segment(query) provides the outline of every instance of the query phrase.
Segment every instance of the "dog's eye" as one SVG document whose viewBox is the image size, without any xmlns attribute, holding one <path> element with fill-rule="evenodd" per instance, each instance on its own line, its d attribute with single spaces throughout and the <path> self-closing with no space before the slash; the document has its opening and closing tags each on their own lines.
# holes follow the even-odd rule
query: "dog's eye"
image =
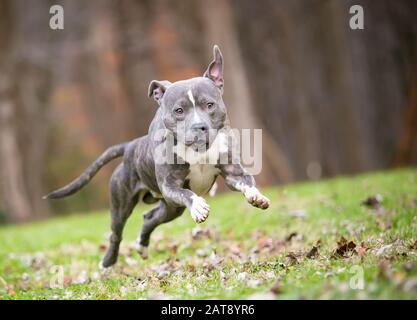
<svg viewBox="0 0 417 320">
<path fill-rule="evenodd" d="M 180 107 L 179 107 L 175 109 L 174 108 L 174 112 L 178 114 L 183 114 L 184 113 L 184 109 Z"/>
<path fill-rule="evenodd" d="M 207 107 L 208 109 L 212 109 L 214 107 L 214 103 L 210 102 L 208 104 L 207 102 Z"/>
</svg>

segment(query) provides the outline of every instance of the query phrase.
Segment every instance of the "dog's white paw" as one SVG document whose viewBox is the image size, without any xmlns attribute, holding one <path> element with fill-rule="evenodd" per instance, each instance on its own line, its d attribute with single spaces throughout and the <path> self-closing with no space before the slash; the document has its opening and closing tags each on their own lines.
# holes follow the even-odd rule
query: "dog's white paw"
<svg viewBox="0 0 417 320">
<path fill-rule="evenodd" d="M 199 223 L 203 222 L 208 218 L 209 210 L 210 210 L 209 206 L 204 199 L 204 198 L 194 195 L 192 198 L 192 204 L 190 210 L 191 215 L 195 222 Z"/>
<path fill-rule="evenodd" d="M 103 265 L 103 261 L 101 260 L 98 265 L 99 270 L 103 273 L 105 273 L 112 269 L 113 266 L 106 267 Z"/>
<path fill-rule="evenodd" d="M 146 259 L 148 258 L 148 247 L 144 246 L 139 244 L 137 250 L 137 251 L 141 257 L 141 258 L 145 260 Z"/>
<path fill-rule="evenodd" d="M 269 207 L 270 201 L 268 198 L 261 194 L 259 190 L 255 187 L 250 187 L 246 186 L 244 189 L 244 195 L 247 200 L 250 204 L 254 206 L 262 209 L 266 209 Z"/>
<path fill-rule="evenodd" d="M 137 239 L 131 246 L 132 249 L 136 250 L 143 260 L 148 258 L 148 247 L 146 246 L 141 245 L 139 239 Z"/>
</svg>

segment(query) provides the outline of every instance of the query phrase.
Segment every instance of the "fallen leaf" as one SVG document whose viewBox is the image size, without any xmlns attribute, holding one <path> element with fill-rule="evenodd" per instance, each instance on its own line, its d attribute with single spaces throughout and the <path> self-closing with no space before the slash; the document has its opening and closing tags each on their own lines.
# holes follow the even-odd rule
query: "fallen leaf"
<svg viewBox="0 0 417 320">
<path fill-rule="evenodd" d="M 382 207 L 382 205 L 381 203 L 383 199 L 382 195 L 378 194 L 374 196 L 371 196 L 361 202 L 361 204 L 367 207 L 374 209 L 378 209 Z"/>
<path fill-rule="evenodd" d="M 251 238 L 254 240 L 256 240 L 264 236 L 264 232 L 260 230 L 257 229 L 253 231 L 251 235 Z"/>
<path fill-rule="evenodd" d="M 213 250 L 209 257 L 206 258 L 204 263 L 203 266 L 206 272 L 208 272 L 213 269 L 217 267 L 223 262 L 223 258 L 217 255 L 215 251 Z"/>
<path fill-rule="evenodd" d="M 354 249 L 356 248 L 356 244 L 352 241 L 349 241 L 349 242 L 343 237 L 341 237 L 341 238 L 337 243 L 338 246 L 334 251 L 332 255 L 333 258 L 346 257 L 346 254 L 350 252 L 355 252 Z"/>
<path fill-rule="evenodd" d="M 229 250 L 231 254 L 238 256 L 240 256 L 241 252 L 241 250 L 239 246 L 235 244 L 230 244 L 228 247 Z"/>
<path fill-rule="evenodd" d="M 376 251 L 376 255 L 381 256 L 385 254 L 389 251 L 397 247 L 399 247 L 403 245 L 402 241 L 399 239 L 398 239 L 392 243 L 385 245 L 381 247 Z"/>
<path fill-rule="evenodd" d="M 297 232 L 293 232 L 289 234 L 285 239 L 286 242 L 290 242 L 294 237 L 298 236 L 298 233 Z"/>
<path fill-rule="evenodd" d="M 298 260 L 296 256 L 293 252 L 289 252 L 285 258 L 284 262 L 285 266 L 292 266 L 298 263 Z"/>
<path fill-rule="evenodd" d="M 159 271 L 157 275 L 157 278 L 160 280 L 165 278 L 169 276 L 170 274 L 170 272 L 166 270 L 161 270 L 163 271 Z"/>
<path fill-rule="evenodd" d="M 178 245 L 176 243 L 172 243 L 168 245 L 168 249 L 172 254 L 176 254 L 178 250 Z"/>
<path fill-rule="evenodd" d="M 273 246 L 273 240 L 269 238 L 260 238 L 257 242 L 257 248 L 258 250 L 262 250 L 266 248 L 272 248 Z"/>
<path fill-rule="evenodd" d="M 191 233 L 192 240 L 196 240 L 211 239 L 209 240 L 217 239 L 217 233 L 212 230 L 213 229 L 208 228 L 204 228 L 204 229 L 198 226 L 194 228 L 193 228 L 191 232 Z"/>
<path fill-rule="evenodd" d="M 65 287 L 69 286 L 72 282 L 72 278 L 69 276 L 64 276 L 64 287 Z"/>
<path fill-rule="evenodd" d="M 361 243 L 361 245 L 357 246 L 356 245 L 355 251 L 357 252 L 358 256 L 362 258 L 364 256 L 367 249 L 364 244 L 365 243 Z"/>
<path fill-rule="evenodd" d="M 310 259 L 314 258 L 318 256 L 318 248 L 317 246 L 313 246 L 311 250 L 306 254 L 306 257 Z"/>
</svg>

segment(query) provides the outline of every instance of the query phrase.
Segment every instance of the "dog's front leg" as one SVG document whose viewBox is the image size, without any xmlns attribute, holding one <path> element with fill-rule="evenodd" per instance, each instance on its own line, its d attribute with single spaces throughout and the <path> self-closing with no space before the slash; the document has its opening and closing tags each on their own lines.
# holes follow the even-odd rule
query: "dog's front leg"
<svg viewBox="0 0 417 320">
<path fill-rule="evenodd" d="M 249 203 L 254 206 L 263 209 L 267 209 L 271 201 L 266 197 L 256 188 L 255 179 L 250 175 L 246 172 L 240 164 L 228 164 L 226 165 L 222 165 L 219 167 L 221 174 L 224 179 L 226 184 L 230 189 L 234 191 L 238 191 L 242 192 Z"/>
<path fill-rule="evenodd" d="M 165 177 L 161 185 L 161 189 L 163 197 L 169 204 L 176 206 L 183 207 L 187 207 L 190 212 L 192 218 L 198 223 L 204 222 L 208 218 L 210 207 L 206 202 L 204 198 L 200 197 L 190 190 L 183 188 L 183 182 L 181 179 L 175 178 L 171 175 Z"/>
</svg>

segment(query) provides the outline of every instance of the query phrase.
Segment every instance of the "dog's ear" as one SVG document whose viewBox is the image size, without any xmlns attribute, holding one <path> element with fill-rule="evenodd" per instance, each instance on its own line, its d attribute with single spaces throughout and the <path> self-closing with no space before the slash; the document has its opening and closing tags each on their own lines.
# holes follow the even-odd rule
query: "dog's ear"
<svg viewBox="0 0 417 320">
<path fill-rule="evenodd" d="M 223 90 L 224 81 L 223 78 L 223 57 L 221 52 L 218 46 L 214 45 L 213 51 L 214 59 L 210 64 L 204 74 L 204 77 L 210 78 L 219 89 Z"/>
<path fill-rule="evenodd" d="M 152 80 L 150 83 L 148 90 L 148 95 L 149 97 L 153 97 L 155 101 L 157 101 L 159 103 L 163 96 L 166 90 L 171 84 L 171 82 L 164 80 L 165 81 Z"/>
</svg>

